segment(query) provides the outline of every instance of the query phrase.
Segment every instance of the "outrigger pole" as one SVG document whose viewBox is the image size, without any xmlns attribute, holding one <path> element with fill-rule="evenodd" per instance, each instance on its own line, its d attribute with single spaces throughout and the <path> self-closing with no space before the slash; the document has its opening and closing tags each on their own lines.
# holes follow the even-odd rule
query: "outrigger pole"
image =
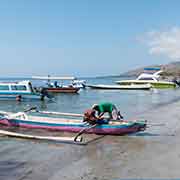
<svg viewBox="0 0 180 180">
<path fill-rule="evenodd" d="M 28 139 L 43 140 L 52 141 L 61 142 L 74 143 L 79 144 L 83 144 L 82 140 L 84 139 L 80 136 L 76 138 L 76 141 L 74 141 L 74 138 L 76 137 L 65 137 L 49 136 L 40 136 L 25 134 L 13 132 L 8 131 L 4 130 L 0 130 L 0 134 L 3 135 L 12 137 L 21 138 Z"/>
</svg>

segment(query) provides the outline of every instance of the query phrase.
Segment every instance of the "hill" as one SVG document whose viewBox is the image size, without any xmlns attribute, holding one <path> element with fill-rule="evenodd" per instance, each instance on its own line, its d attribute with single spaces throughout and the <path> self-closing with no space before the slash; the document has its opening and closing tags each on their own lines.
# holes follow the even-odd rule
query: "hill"
<svg viewBox="0 0 180 180">
<path fill-rule="evenodd" d="M 143 67 L 133 70 L 131 70 L 120 75 L 121 76 L 137 76 L 141 73 L 143 72 L 144 68 L 149 68 L 158 67 L 162 69 L 163 71 L 162 75 L 167 76 L 176 76 L 180 77 L 180 61 L 176 61 L 178 62 L 172 62 L 168 64 L 158 65 L 154 65 Z"/>
</svg>

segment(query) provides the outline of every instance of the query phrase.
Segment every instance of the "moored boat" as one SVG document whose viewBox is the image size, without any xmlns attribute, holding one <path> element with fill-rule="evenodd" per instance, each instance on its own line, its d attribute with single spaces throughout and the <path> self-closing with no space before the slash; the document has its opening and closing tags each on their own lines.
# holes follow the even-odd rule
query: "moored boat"
<svg viewBox="0 0 180 180">
<path fill-rule="evenodd" d="M 54 130 L 58 131 L 73 132 L 78 132 L 88 127 L 87 123 L 83 122 L 82 120 L 72 119 L 67 119 L 51 117 L 37 116 L 27 115 L 27 114 L 23 112 L 15 113 L 0 112 L 0 124 L 11 126 L 21 127 L 28 128 L 36 128 Z M 109 135 L 121 135 L 138 132 L 139 131 L 144 131 L 146 127 L 146 121 L 109 121 L 109 123 L 107 124 L 100 124 L 96 126 L 93 128 L 88 129 L 85 133 L 91 133 Z"/>
<path fill-rule="evenodd" d="M 75 87 L 84 89 L 85 87 L 86 89 L 86 80 L 73 80 L 72 82 L 72 86 Z"/>
<path fill-rule="evenodd" d="M 148 73 L 143 73 L 138 76 L 135 80 L 124 80 L 116 81 L 117 84 L 122 85 L 128 85 L 135 84 L 140 85 L 147 84 L 147 83 L 152 85 L 153 88 L 175 88 L 177 86 L 176 83 L 170 81 L 160 80 L 160 74 L 164 71 L 160 70 L 153 73 L 154 74 Z M 156 70 L 158 70 L 157 68 Z"/>
<path fill-rule="evenodd" d="M 56 77 L 46 76 L 48 77 L 44 76 L 34 76 L 31 78 L 36 79 L 43 80 L 47 80 L 47 85 L 42 88 L 45 88 L 47 92 L 56 93 L 77 93 L 80 89 L 80 87 L 76 86 L 71 83 L 68 85 L 64 85 L 62 82 L 62 81 L 66 80 L 68 81 L 72 81 L 72 82 L 77 78 L 73 77 Z M 61 80 L 61 82 L 62 83 L 58 83 L 57 80 Z M 52 80 L 55 82 L 50 82 Z"/>
<path fill-rule="evenodd" d="M 46 95 L 43 95 L 40 91 L 36 91 L 33 87 L 30 81 L 21 81 L 17 82 L 0 82 L 0 100 L 16 100 L 21 101 L 29 99 L 30 100 L 43 100 Z"/>
<path fill-rule="evenodd" d="M 122 85 L 109 85 L 100 84 L 96 85 L 88 85 L 86 86 L 93 89 L 97 89 L 110 90 L 147 90 L 151 89 L 152 85 L 151 87 L 151 84 L 138 84 Z"/>
</svg>

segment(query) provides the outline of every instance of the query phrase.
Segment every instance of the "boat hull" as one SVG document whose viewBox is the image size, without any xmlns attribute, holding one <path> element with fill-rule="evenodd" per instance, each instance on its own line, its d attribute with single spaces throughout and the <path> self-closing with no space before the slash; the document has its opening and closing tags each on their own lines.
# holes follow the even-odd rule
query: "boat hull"
<svg viewBox="0 0 180 180">
<path fill-rule="evenodd" d="M 17 94 L 19 93 L 15 94 L 16 93 L 12 94 L 8 93 L 10 94 L 4 94 L 0 93 L 0 100 L 16 100 L 17 96 L 21 95 L 21 101 L 32 100 L 40 100 L 41 98 L 41 96 L 37 94 L 23 94 L 21 93 Z"/>
<path fill-rule="evenodd" d="M 97 89 L 110 90 L 149 90 L 152 86 L 149 84 L 139 84 L 139 85 L 137 84 L 133 85 L 135 84 L 132 84 L 128 85 L 88 85 L 86 86 L 93 89 Z"/>
<path fill-rule="evenodd" d="M 176 84 L 172 82 L 160 81 L 155 82 L 153 81 L 148 81 L 138 80 L 140 81 L 136 80 L 127 80 L 125 81 L 116 81 L 117 84 L 124 85 L 129 85 L 133 84 L 140 85 L 147 84 L 147 83 L 152 85 L 153 88 L 157 88 L 161 89 L 166 88 L 175 88 L 176 86 Z"/>
<path fill-rule="evenodd" d="M 77 93 L 80 89 L 81 88 L 71 87 L 63 87 L 55 88 L 51 87 L 53 88 L 44 88 L 48 91 L 46 92 L 55 93 Z"/>
<path fill-rule="evenodd" d="M 60 121 L 55 123 L 47 120 L 43 121 L 28 120 L 16 119 L 0 118 L 0 124 L 11 126 L 21 127 L 35 129 L 46 129 L 51 130 L 68 132 L 72 132 L 76 133 L 87 127 L 88 127 L 87 124 L 80 122 L 82 123 L 77 123 L 76 120 L 74 122 L 66 123 L 62 121 L 63 122 Z M 121 135 L 138 132 L 139 131 L 143 131 L 146 127 L 146 123 L 144 122 L 117 122 L 113 124 L 104 124 L 98 125 L 95 127 L 84 132 L 86 133 L 90 133 L 108 135 Z"/>
</svg>

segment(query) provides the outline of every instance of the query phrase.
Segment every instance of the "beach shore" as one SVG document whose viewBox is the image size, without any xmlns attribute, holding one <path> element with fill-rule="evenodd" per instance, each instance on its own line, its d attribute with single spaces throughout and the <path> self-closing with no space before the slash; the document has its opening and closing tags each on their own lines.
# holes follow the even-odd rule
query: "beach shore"
<svg viewBox="0 0 180 180">
<path fill-rule="evenodd" d="M 179 141 L 180 137 L 180 101 L 169 104 L 162 105 L 143 113 L 138 116 L 141 119 L 145 119 L 154 126 L 149 125 L 149 128 L 144 132 L 135 135 L 125 136 L 102 136 L 85 146 L 81 146 L 68 144 L 42 142 L 22 140 L 4 137 L 0 137 L 1 143 L 0 153 L 1 157 L 0 164 L 0 179 L 7 180 L 11 179 L 16 180 L 60 180 L 58 179 L 71 180 L 79 179 L 88 180 L 115 180 L 129 178 L 141 179 L 156 178 L 180 178 L 180 173 L 179 169 L 180 165 L 180 145 Z M 95 135 L 84 135 L 84 138 L 92 139 L 98 137 Z"/>
</svg>

